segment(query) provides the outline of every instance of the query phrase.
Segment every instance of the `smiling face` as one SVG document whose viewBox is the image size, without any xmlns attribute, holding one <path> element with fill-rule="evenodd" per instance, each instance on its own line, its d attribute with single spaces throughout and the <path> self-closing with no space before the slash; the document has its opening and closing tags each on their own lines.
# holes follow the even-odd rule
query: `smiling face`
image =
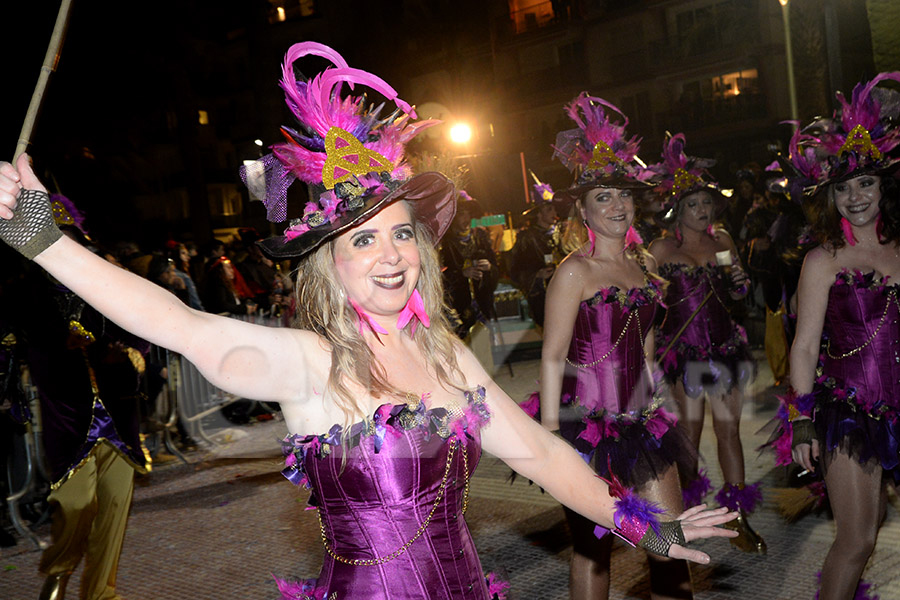
<svg viewBox="0 0 900 600">
<path fill-rule="evenodd" d="M 414 225 L 409 209 L 404 202 L 395 202 L 367 221 L 337 237 L 333 245 L 333 256 L 337 276 L 349 298 L 370 314 L 386 316 L 399 313 L 404 307 L 417 284 L 421 263 Z"/>
<path fill-rule="evenodd" d="M 580 202 L 580 209 L 582 217 L 587 223 L 588 227 L 597 235 L 616 238 L 624 237 L 632 223 L 634 218 L 634 197 L 632 189 L 598 188 L 586 191 Z"/>
<path fill-rule="evenodd" d="M 696 231 L 705 231 L 713 221 L 715 209 L 715 202 L 711 194 L 705 191 L 698 191 L 685 195 L 680 201 L 680 206 L 678 216 L 678 221 L 681 226 Z"/>
<path fill-rule="evenodd" d="M 840 216 L 846 218 L 854 226 L 860 227 L 870 224 L 876 220 L 880 212 L 879 203 L 881 199 L 881 177 L 876 175 L 863 175 L 848 180 L 832 184 L 829 188 L 829 194 Z"/>
</svg>

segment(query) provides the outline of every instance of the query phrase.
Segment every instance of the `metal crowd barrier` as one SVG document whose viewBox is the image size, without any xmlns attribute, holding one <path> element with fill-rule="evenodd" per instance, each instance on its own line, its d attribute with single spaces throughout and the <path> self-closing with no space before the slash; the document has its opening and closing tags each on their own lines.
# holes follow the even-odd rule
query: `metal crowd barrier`
<svg viewBox="0 0 900 600">
<path fill-rule="evenodd" d="M 207 432 L 208 418 L 242 398 L 224 391 L 211 384 L 190 361 L 177 353 L 166 351 L 167 366 L 169 374 L 168 386 L 170 393 L 174 395 L 173 403 L 177 408 L 185 425 L 189 427 L 192 435 L 197 435 L 208 443 L 215 445 L 216 443 Z M 264 315 L 227 315 L 230 317 L 243 321 L 271 327 L 288 327 L 288 316 L 276 317 Z M 223 418 L 222 426 L 227 425 Z"/>
</svg>

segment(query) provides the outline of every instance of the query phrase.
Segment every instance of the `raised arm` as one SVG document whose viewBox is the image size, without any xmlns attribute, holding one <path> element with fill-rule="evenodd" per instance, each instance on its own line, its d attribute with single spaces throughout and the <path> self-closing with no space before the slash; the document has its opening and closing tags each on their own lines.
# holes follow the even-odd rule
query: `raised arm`
<svg viewBox="0 0 900 600">
<path fill-rule="evenodd" d="M 561 391 L 567 356 L 583 290 L 583 269 L 578 260 L 570 256 L 562 262 L 550 282 L 547 291 L 545 307 L 545 317 L 541 363 L 540 400 L 541 422 L 550 432 L 560 429 L 559 416 Z"/>
<path fill-rule="evenodd" d="M 29 256 L 64 285 L 122 328 L 144 339 L 182 354 L 195 364 L 214 385 L 241 396 L 282 402 L 305 399 L 307 383 L 305 359 L 317 343 L 313 334 L 298 331 L 263 327 L 195 311 L 162 288 L 136 275 L 109 263 L 60 233 L 53 222 L 45 189 L 31 169 L 27 156 L 23 154 L 15 168 L 8 163 L 0 163 L 0 216 L 3 220 L 0 237 Z M 35 222 L 43 223 L 40 232 L 29 226 Z M 16 200 L 17 196 L 23 199 L 20 206 Z M 22 193 L 30 190 L 42 193 Z"/>
</svg>

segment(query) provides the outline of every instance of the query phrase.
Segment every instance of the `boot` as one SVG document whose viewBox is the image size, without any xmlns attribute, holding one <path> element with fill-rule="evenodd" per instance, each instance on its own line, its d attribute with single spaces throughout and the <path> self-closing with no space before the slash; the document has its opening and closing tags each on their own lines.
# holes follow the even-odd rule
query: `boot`
<svg viewBox="0 0 900 600">
<path fill-rule="evenodd" d="M 766 554 L 767 547 L 762 537 L 751 528 L 747 519 L 747 514 L 753 511 L 757 504 L 762 501 L 762 495 L 759 483 L 747 486 L 743 483 L 735 484 L 725 483 L 715 497 L 716 501 L 730 510 L 739 513 L 737 518 L 723 525 L 723 527 L 739 532 L 739 536 L 730 539 L 731 544 L 742 551 L 750 553 Z"/>
<path fill-rule="evenodd" d="M 743 552 L 752 553 L 756 553 L 764 555 L 767 553 L 767 546 L 763 538 L 751 528 L 745 512 L 741 510 L 737 518 L 723 525 L 724 528 L 738 531 L 739 535 L 729 540 L 731 544 Z"/>
<path fill-rule="evenodd" d="M 63 600 L 65 596 L 65 591 L 71 572 L 64 572 L 47 576 L 40 593 L 39 600 Z"/>
</svg>

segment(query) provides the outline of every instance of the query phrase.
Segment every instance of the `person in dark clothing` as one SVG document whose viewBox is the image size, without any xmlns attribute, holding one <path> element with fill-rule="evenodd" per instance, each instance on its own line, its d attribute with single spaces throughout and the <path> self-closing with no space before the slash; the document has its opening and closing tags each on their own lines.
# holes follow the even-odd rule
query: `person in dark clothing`
<svg viewBox="0 0 900 600">
<path fill-rule="evenodd" d="M 559 245 L 555 235 L 555 227 L 557 216 L 554 204 L 548 200 L 543 200 L 522 214 L 529 220 L 529 224 L 518 232 L 516 242 L 511 252 L 510 274 L 515 284 L 521 289 L 527 300 L 531 318 L 538 326 L 543 327 L 544 319 L 544 306 L 547 284 L 555 269 L 555 265 L 559 258 Z"/>
<path fill-rule="evenodd" d="M 212 262 L 206 280 L 204 304 L 208 311 L 216 314 L 225 313 L 244 315 L 255 314 L 257 305 L 249 299 L 251 295 L 239 273 L 234 268 L 230 260 L 224 256 Z"/>
<path fill-rule="evenodd" d="M 475 322 L 491 319 L 494 315 L 493 294 L 499 279 L 499 268 L 496 254 L 493 249 L 489 233 L 485 227 L 471 227 L 471 219 L 480 217 L 483 213 L 478 202 L 462 190 L 457 197 L 457 212 L 441 245 L 440 252 L 446 301 L 449 307 L 455 311 L 459 320 L 455 330 L 458 336 L 464 339 Z"/>
</svg>

